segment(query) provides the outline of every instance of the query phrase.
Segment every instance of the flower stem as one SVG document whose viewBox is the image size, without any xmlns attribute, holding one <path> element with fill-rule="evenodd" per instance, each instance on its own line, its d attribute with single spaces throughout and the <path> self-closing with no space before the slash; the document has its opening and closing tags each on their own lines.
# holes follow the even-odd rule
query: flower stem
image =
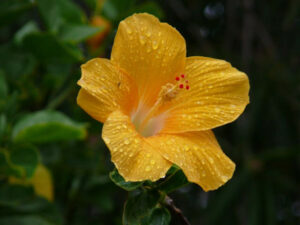
<svg viewBox="0 0 300 225">
<path fill-rule="evenodd" d="M 179 217 L 182 224 L 183 225 L 191 225 L 189 221 L 187 219 L 183 214 L 181 210 L 175 206 L 173 199 L 172 199 L 168 196 L 166 196 L 164 202 L 167 207 L 174 213 Z"/>
</svg>

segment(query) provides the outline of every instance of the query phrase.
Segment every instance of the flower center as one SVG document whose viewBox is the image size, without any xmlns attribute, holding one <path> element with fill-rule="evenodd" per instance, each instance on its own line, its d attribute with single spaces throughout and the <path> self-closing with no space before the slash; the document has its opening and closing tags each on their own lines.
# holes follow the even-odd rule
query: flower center
<svg viewBox="0 0 300 225">
<path fill-rule="evenodd" d="M 156 101 L 151 108 L 147 108 L 140 102 L 139 106 L 135 113 L 132 116 L 132 121 L 136 128 L 136 129 L 142 136 L 147 137 L 152 136 L 158 133 L 163 127 L 165 119 L 167 116 L 166 108 L 167 109 L 167 105 L 177 96 L 180 91 L 185 89 L 187 90 L 191 89 L 185 75 L 181 74 L 180 76 L 175 77 L 176 84 L 168 83 L 161 87 L 160 92 Z"/>
</svg>

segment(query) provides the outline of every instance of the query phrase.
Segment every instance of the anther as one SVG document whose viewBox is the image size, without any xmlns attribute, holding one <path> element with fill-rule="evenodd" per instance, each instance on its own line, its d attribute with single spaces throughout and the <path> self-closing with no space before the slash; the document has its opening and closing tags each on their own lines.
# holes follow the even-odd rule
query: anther
<svg viewBox="0 0 300 225">
<path fill-rule="evenodd" d="M 181 74 L 181 77 L 184 78 L 186 76 L 183 74 Z"/>
<path fill-rule="evenodd" d="M 184 86 L 185 85 L 181 84 L 180 83 L 179 88 L 183 88 Z"/>
<path fill-rule="evenodd" d="M 189 90 L 190 86 L 189 88 L 189 85 L 186 85 L 186 89 Z"/>
<path fill-rule="evenodd" d="M 180 77 L 177 77 L 175 78 L 177 82 L 178 81 L 180 80 Z"/>
</svg>

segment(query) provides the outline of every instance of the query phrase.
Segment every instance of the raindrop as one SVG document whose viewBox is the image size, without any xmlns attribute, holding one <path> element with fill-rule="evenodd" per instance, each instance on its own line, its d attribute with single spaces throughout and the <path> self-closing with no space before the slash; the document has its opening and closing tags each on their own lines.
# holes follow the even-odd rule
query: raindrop
<svg viewBox="0 0 300 225">
<path fill-rule="evenodd" d="M 184 150 L 187 151 L 189 151 L 189 147 L 188 146 L 184 146 Z"/>
<path fill-rule="evenodd" d="M 106 144 L 110 144 L 110 142 L 111 142 L 109 138 L 105 138 L 105 140 Z"/>
<path fill-rule="evenodd" d="M 132 30 L 128 27 L 127 26 L 126 30 L 128 34 L 131 34 L 132 32 Z"/>
<path fill-rule="evenodd" d="M 149 30 L 146 32 L 146 36 L 149 37 L 151 36 L 151 32 Z"/>
<path fill-rule="evenodd" d="M 146 42 L 145 37 L 142 35 L 141 34 L 139 39 L 141 44 L 144 45 Z"/>
<path fill-rule="evenodd" d="M 158 48 L 158 42 L 154 40 L 152 43 L 152 46 L 154 50 Z"/>
<path fill-rule="evenodd" d="M 226 182 L 228 180 L 227 176 L 221 176 L 221 180 L 224 182 Z"/>
<path fill-rule="evenodd" d="M 221 111 L 221 109 L 217 107 L 215 108 L 215 112 L 217 112 L 217 113 Z"/>
</svg>

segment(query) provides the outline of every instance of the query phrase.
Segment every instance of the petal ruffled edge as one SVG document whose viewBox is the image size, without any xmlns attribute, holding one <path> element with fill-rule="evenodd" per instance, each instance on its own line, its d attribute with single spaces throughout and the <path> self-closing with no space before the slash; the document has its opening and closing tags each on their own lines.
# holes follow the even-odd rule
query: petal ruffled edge
<svg viewBox="0 0 300 225">
<path fill-rule="evenodd" d="M 169 82 L 174 82 L 176 76 L 183 72 L 184 70 L 186 55 L 186 46 L 185 41 L 181 34 L 173 27 L 166 23 L 162 23 L 155 17 L 146 13 L 139 13 L 131 16 L 120 22 L 114 42 L 111 55 L 111 60 L 121 68 L 125 69 L 133 78 L 135 80 L 139 90 L 139 95 L 143 104 L 150 106 L 154 103 L 162 85 L 164 85 Z"/>
<path fill-rule="evenodd" d="M 166 173 L 172 164 L 167 160 L 161 156 L 161 154 L 146 141 L 136 130 L 129 117 L 120 111 L 117 110 L 110 114 L 103 126 L 102 137 L 109 149 L 111 154 L 111 159 L 120 173 L 126 181 L 141 181 L 148 180 L 155 181 L 164 177 Z"/>
<path fill-rule="evenodd" d="M 95 58 L 81 66 L 82 76 L 78 83 L 82 88 L 78 95 L 77 101 L 78 105 L 94 118 L 100 122 L 104 122 L 110 113 L 118 109 L 119 109 L 128 114 L 132 113 L 137 105 L 137 88 L 133 79 L 124 71 L 120 69 L 107 59 Z"/>
<path fill-rule="evenodd" d="M 190 182 L 196 183 L 202 187 L 204 191 L 215 190 L 227 182 L 232 176 L 235 169 L 235 164 L 223 153 L 212 131 L 204 131 L 202 132 L 190 132 L 179 134 L 162 134 L 148 138 L 147 141 L 153 146 L 168 160 L 179 166 L 185 174 Z"/>
<path fill-rule="evenodd" d="M 161 132 L 164 133 L 179 133 L 183 132 L 208 130 L 231 122 L 238 118 L 249 102 L 249 91 L 250 87 L 248 78 L 246 74 L 232 67 L 231 64 L 223 60 L 216 59 L 205 57 L 188 57 L 186 63 L 186 74 L 190 90 L 181 91 L 178 95 L 168 107 L 168 117 L 166 118 L 164 127 Z"/>
</svg>

